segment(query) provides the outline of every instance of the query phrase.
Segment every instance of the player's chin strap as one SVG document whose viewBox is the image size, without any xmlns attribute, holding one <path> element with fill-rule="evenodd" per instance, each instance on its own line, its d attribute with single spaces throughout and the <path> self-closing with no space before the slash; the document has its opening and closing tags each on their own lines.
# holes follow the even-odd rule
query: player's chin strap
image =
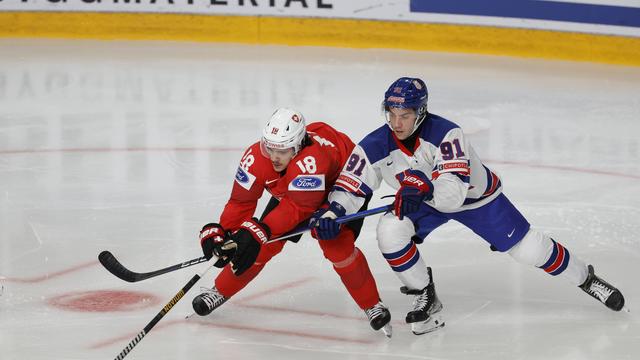
<svg viewBox="0 0 640 360">
<path fill-rule="evenodd" d="M 145 280 L 157 276 L 202 263 L 207 261 L 205 256 L 189 260 L 161 269 L 149 272 L 140 273 L 131 271 L 119 262 L 115 256 L 110 251 L 102 251 L 98 257 L 101 264 L 110 272 L 117 277 L 128 282 L 136 282 Z M 339 225 L 364 218 L 368 216 L 379 214 L 393 209 L 393 204 L 367 210 L 337 218 L 336 221 Z M 310 230 L 309 226 L 301 226 L 275 239 L 270 239 L 267 243 L 283 240 L 302 234 Z M 218 258 L 214 256 L 211 260 L 215 263 Z"/>
</svg>

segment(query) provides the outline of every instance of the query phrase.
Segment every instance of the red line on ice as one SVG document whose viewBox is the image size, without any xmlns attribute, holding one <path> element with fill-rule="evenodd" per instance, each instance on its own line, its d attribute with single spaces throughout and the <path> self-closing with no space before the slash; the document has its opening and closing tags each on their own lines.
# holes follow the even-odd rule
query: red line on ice
<svg viewBox="0 0 640 360">
<path fill-rule="evenodd" d="M 235 305 L 241 307 L 255 309 L 272 311 L 279 312 L 292 313 L 308 315 L 315 316 L 328 317 L 340 319 L 359 320 L 366 321 L 366 317 L 364 315 L 360 316 L 348 316 L 333 314 L 325 312 L 308 310 L 296 309 L 280 307 L 269 305 L 256 305 L 240 303 L 241 304 L 236 303 Z"/>
<path fill-rule="evenodd" d="M 278 292 L 291 288 L 299 286 L 310 281 L 315 280 L 315 277 L 307 277 L 280 285 L 276 287 L 258 293 L 250 296 L 244 297 L 236 302 L 241 304 L 266 296 L 271 295 Z"/>
<path fill-rule="evenodd" d="M 7 277 L 3 279 L 8 282 L 27 283 L 36 283 L 46 281 L 58 277 L 90 267 L 98 264 L 98 261 L 93 260 L 89 262 L 82 263 L 72 267 L 52 273 L 48 273 L 44 275 L 33 277 L 27 278 L 23 278 Z"/>
<path fill-rule="evenodd" d="M 208 327 L 257 332 L 264 333 L 309 338 L 313 339 L 365 344 L 375 343 L 375 340 L 349 338 L 342 336 L 335 336 L 290 330 L 284 330 L 234 324 L 205 322 L 205 321 L 188 321 L 181 319 L 179 320 L 170 320 L 156 326 L 153 330 L 156 330 L 183 323 L 191 324 L 195 324 Z M 244 298 L 239 301 L 230 304 L 242 307 L 273 311 L 285 312 L 319 316 L 326 316 L 335 318 L 355 320 L 364 320 L 364 317 L 360 318 L 345 316 L 314 311 L 289 309 L 270 306 L 254 305 L 244 304 L 247 302 L 264 296 L 271 295 L 280 291 L 291 288 L 296 287 L 315 279 L 313 276 L 290 282 Z M 132 339 L 139 333 L 137 332 L 108 339 L 91 345 L 89 349 L 96 349 L 104 347 L 120 342 L 124 342 Z"/>
<path fill-rule="evenodd" d="M 376 341 L 369 339 L 363 339 L 349 338 L 341 335 L 337 336 L 309 333 L 293 330 L 293 331 L 249 326 L 233 324 L 224 324 L 209 322 L 193 322 L 198 324 L 198 325 L 210 327 L 259 332 L 289 336 L 308 338 L 322 340 L 326 340 L 350 343 L 371 344 L 375 343 Z"/>
<path fill-rule="evenodd" d="M 111 345 L 116 343 L 123 342 L 124 347 L 126 345 L 124 342 L 132 340 L 140 331 L 108 339 L 94 344 L 89 347 L 91 349 L 97 349 Z M 156 325 L 152 330 L 154 332 L 160 329 L 177 324 L 186 322 L 186 319 L 180 319 L 176 320 L 168 320 L 161 324 Z"/>
<path fill-rule="evenodd" d="M 292 330 L 283 330 L 259 327 L 225 323 L 218 323 L 199 321 L 193 321 L 189 322 L 183 319 L 178 320 L 171 320 L 156 326 L 152 331 L 161 329 L 180 324 L 193 324 L 201 326 L 234 330 L 255 332 L 273 334 L 322 340 L 336 341 L 346 343 L 371 344 L 376 342 L 370 339 L 364 339 L 350 338 L 343 336 L 335 336 L 320 334 L 310 333 Z M 97 349 L 109 346 L 118 343 L 122 343 L 123 347 L 126 346 L 128 340 L 132 340 L 139 332 L 136 332 L 108 339 L 94 344 L 89 347 L 91 349 Z"/>
</svg>

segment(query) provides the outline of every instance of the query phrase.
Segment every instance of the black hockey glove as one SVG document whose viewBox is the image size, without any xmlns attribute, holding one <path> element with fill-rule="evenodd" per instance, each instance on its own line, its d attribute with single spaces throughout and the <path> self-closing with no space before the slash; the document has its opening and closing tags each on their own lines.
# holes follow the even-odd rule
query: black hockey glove
<svg viewBox="0 0 640 360">
<path fill-rule="evenodd" d="M 200 232 L 200 244 L 204 255 L 207 260 L 210 260 L 214 254 L 219 258 L 214 265 L 219 268 L 226 266 L 231 260 L 235 252 L 235 247 L 230 247 L 228 243 L 229 243 L 228 235 L 220 224 L 214 223 L 205 224 Z"/>
<path fill-rule="evenodd" d="M 270 230 L 266 224 L 261 223 L 255 217 L 250 220 L 244 221 L 238 230 L 233 233 L 229 236 L 229 240 L 233 243 L 236 248 L 235 254 L 231 262 L 234 274 L 238 276 L 242 274 L 254 264 L 260 251 L 261 246 L 269 240 L 271 234 Z"/>
</svg>

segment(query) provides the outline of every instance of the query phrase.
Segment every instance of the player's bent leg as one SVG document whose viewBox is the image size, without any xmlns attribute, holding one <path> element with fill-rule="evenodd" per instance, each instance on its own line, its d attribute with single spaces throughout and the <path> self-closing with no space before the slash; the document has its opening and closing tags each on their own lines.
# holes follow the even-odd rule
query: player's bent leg
<svg viewBox="0 0 640 360">
<path fill-rule="evenodd" d="M 364 310 L 370 322 L 371 327 L 375 330 L 382 329 L 387 336 L 391 337 L 390 316 L 390 312 L 381 301 L 375 280 L 371 272 L 365 257 L 359 249 L 354 246 L 355 237 L 352 230 L 345 227 L 335 239 L 323 241 L 318 241 L 325 257 L 332 262 L 334 269 L 340 278 L 345 287 L 358 306 Z"/>
<path fill-rule="evenodd" d="M 583 283 L 587 278 L 588 272 L 587 265 L 561 244 L 557 242 L 547 235 L 535 229 L 530 229 L 521 241 L 514 245 L 507 253 L 516 260 L 521 263 L 537 267 L 543 270 L 547 273 L 553 276 L 559 276 L 566 279 L 571 283 L 577 286 Z"/>
<path fill-rule="evenodd" d="M 425 264 L 416 245 L 411 239 L 415 233 L 414 224 L 407 218 L 400 220 L 391 213 L 387 213 L 380 217 L 377 228 L 377 237 L 379 249 L 396 275 L 405 286 L 410 289 L 423 289 L 430 283 L 429 275 Z"/>
<path fill-rule="evenodd" d="M 541 268 L 550 275 L 563 277 L 612 310 L 618 311 L 624 307 L 624 297 L 618 289 L 596 275 L 592 265 L 588 265 L 555 240 L 539 231 L 531 229 L 522 240 L 507 252 L 519 262 Z"/>
<path fill-rule="evenodd" d="M 231 269 L 231 263 L 224 267 L 215 280 L 213 288 L 201 288 L 201 293 L 194 298 L 192 302 L 192 307 L 197 314 L 203 316 L 207 315 L 223 304 L 231 297 L 241 290 L 259 274 L 270 259 L 281 251 L 285 243 L 284 240 L 262 245 L 255 263 L 249 269 L 239 276 L 236 276 Z"/>
<path fill-rule="evenodd" d="M 394 272 L 405 286 L 401 287 L 401 292 L 414 296 L 413 306 L 406 317 L 406 322 L 410 324 L 415 335 L 428 333 L 444 326 L 444 322 L 441 315 L 442 305 L 435 292 L 435 288 L 431 274 L 431 269 L 427 267 L 421 258 L 415 243 L 411 239 L 415 234 L 414 223 L 407 218 L 400 220 L 393 214 L 388 213 L 381 217 L 377 228 L 378 245 L 382 253 Z"/>
</svg>

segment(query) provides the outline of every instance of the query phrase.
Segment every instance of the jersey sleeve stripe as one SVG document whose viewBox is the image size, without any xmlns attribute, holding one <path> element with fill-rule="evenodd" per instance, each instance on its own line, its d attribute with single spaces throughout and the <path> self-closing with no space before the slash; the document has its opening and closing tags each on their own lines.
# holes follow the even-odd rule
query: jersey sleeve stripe
<svg viewBox="0 0 640 360">
<path fill-rule="evenodd" d="M 495 191 L 501 183 L 500 180 L 496 174 L 492 172 L 485 166 L 484 168 L 485 168 L 487 175 L 487 189 L 483 195 L 484 196 L 488 196 L 494 193 Z"/>
<path fill-rule="evenodd" d="M 486 189 L 482 196 L 478 198 L 466 198 L 463 204 L 466 205 L 473 204 L 493 195 L 501 188 L 501 182 L 498 176 L 492 172 L 485 166 L 483 166 L 486 172 L 487 180 L 487 184 Z"/>
<path fill-rule="evenodd" d="M 356 195 L 361 197 L 369 195 L 374 192 L 365 184 L 361 181 L 347 175 L 343 173 L 338 178 L 334 184 L 334 189 L 340 191 L 345 191 Z"/>
</svg>

